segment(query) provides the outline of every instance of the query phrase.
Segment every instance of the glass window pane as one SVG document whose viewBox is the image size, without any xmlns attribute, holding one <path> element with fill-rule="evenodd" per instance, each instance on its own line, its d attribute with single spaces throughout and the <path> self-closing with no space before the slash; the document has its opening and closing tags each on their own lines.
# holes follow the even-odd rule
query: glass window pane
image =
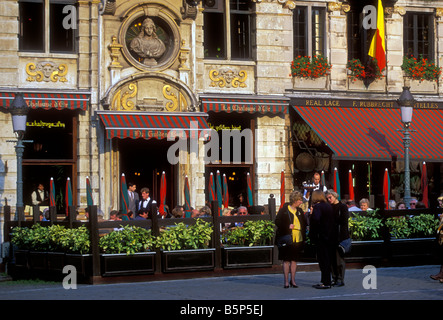
<svg viewBox="0 0 443 320">
<path fill-rule="evenodd" d="M 225 37 L 225 31 L 224 16 L 222 13 L 206 12 L 204 14 L 204 54 L 205 58 L 226 58 Z"/>
<path fill-rule="evenodd" d="M 250 58 L 250 48 L 251 50 L 250 41 L 250 19 L 249 15 L 243 14 L 231 14 L 231 57 L 234 59 L 246 59 Z"/>
<path fill-rule="evenodd" d="M 312 11 L 312 55 L 324 55 L 325 29 L 325 10 L 322 8 L 313 8 Z"/>
<path fill-rule="evenodd" d="M 307 11 L 307 7 L 302 7 L 297 6 L 293 11 L 293 26 L 294 48 L 294 57 L 300 56 L 304 56 L 308 55 L 307 48 L 307 29 L 306 31 L 307 25 L 307 16 L 306 18 Z"/>
<path fill-rule="evenodd" d="M 50 19 L 50 52 L 75 52 L 74 39 L 74 32 L 76 27 L 77 21 L 72 21 L 74 19 L 76 20 L 76 12 L 72 8 L 76 8 L 70 4 L 64 3 L 50 3 L 50 11 L 49 15 Z M 63 10 L 66 6 L 70 6 L 71 9 L 67 10 L 63 14 Z"/>
<path fill-rule="evenodd" d="M 20 18 L 19 51 L 44 51 L 44 9 L 43 2 L 20 2 L 19 6 L 20 14 Z"/>
</svg>

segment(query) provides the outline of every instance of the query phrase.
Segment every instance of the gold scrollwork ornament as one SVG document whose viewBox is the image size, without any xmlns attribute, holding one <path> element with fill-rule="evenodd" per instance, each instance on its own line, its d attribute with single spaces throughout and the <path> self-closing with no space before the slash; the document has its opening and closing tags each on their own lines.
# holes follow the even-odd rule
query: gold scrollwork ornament
<svg viewBox="0 0 443 320">
<path fill-rule="evenodd" d="M 112 100 L 112 109 L 115 110 L 120 110 L 127 111 L 134 110 L 135 108 L 135 104 L 134 102 L 130 100 L 128 102 L 128 99 L 135 97 L 137 93 L 137 86 L 135 83 L 131 83 L 127 86 L 130 91 L 125 91 L 122 96 L 122 90 L 117 91 Z"/>
<path fill-rule="evenodd" d="M 68 68 L 66 64 L 61 64 L 57 66 L 54 62 L 39 62 L 35 64 L 31 62 L 26 65 L 25 69 L 28 76 L 26 80 L 27 81 L 31 82 L 35 81 L 40 82 L 44 81 L 45 82 L 59 82 L 57 81 L 63 82 L 67 82 L 66 76 L 68 71 Z"/>
</svg>

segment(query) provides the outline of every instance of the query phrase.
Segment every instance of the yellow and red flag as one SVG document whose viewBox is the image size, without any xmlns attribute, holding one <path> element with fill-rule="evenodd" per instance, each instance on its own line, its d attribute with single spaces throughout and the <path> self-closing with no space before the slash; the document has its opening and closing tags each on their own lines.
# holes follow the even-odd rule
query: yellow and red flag
<svg viewBox="0 0 443 320">
<path fill-rule="evenodd" d="M 370 56 L 377 60 L 377 64 L 381 72 L 385 68 L 386 64 L 386 51 L 385 34 L 384 15 L 384 11 L 382 3 L 382 0 L 378 0 L 377 13 L 377 28 L 375 33 L 372 39 L 368 54 Z"/>
</svg>

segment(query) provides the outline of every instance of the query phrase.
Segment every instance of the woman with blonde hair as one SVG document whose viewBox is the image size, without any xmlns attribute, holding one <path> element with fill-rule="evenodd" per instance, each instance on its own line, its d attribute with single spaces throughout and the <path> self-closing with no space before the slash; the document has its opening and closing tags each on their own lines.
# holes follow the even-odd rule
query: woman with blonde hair
<svg viewBox="0 0 443 320">
<path fill-rule="evenodd" d="M 303 196 L 301 192 L 293 191 L 289 197 L 289 203 L 285 203 L 276 215 L 275 223 L 277 227 L 276 234 L 276 243 L 278 243 L 279 239 L 290 234 L 292 240 L 290 244 L 278 246 L 278 259 L 283 261 L 284 284 L 284 288 L 288 288 L 290 287 L 297 288 L 295 281 L 295 276 L 297 265 L 297 261 L 303 249 L 306 232 L 306 222 L 304 214 L 300 207 L 303 202 Z M 291 273 L 291 280 L 289 283 L 289 273 Z"/>
</svg>

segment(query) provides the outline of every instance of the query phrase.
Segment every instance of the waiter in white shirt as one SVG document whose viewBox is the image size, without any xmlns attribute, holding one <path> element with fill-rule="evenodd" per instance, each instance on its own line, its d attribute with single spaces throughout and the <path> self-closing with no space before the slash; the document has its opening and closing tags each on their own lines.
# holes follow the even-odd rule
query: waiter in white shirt
<svg viewBox="0 0 443 320">
<path fill-rule="evenodd" d="M 141 199 L 139 203 L 139 208 L 138 212 L 139 216 L 141 213 L 148 213 L 148 218 L 151 218 L 151 208 L 153 203 L 156 203 L 156 201 L 150 198 L 149 194 L 150 192 L 149 188 L 144 187 L 141 190 L 142 201 Z"/>
<path fill-rule="evenodd" d="M 310 196 L 312 191 L 319 190 L 319 189 L 324 191 L 322 192 L 326 192 L 327 191 L 327 187 L 320 184 L 321 178 L 320 174 L 317 172 L 315 172 L 313 177 L 312 180 L 313 183 L 312 188 L 310 186 L 309 190 L 307 189 L 304 190 L 304 194 L 303 197 L 305 202 L 309 202 L 308 210 L 310 210 L 311 205 Z"/>
<path fill-rule="evenodd" d="M 48 203 L 49 197 L 47 192 L 45 192 L 43 184 L 39 184 L 37 189 L 34 191 L 33 191 L 31 195 L 32 205 L 47 206 L 48 206 Z"/>
</svg>

